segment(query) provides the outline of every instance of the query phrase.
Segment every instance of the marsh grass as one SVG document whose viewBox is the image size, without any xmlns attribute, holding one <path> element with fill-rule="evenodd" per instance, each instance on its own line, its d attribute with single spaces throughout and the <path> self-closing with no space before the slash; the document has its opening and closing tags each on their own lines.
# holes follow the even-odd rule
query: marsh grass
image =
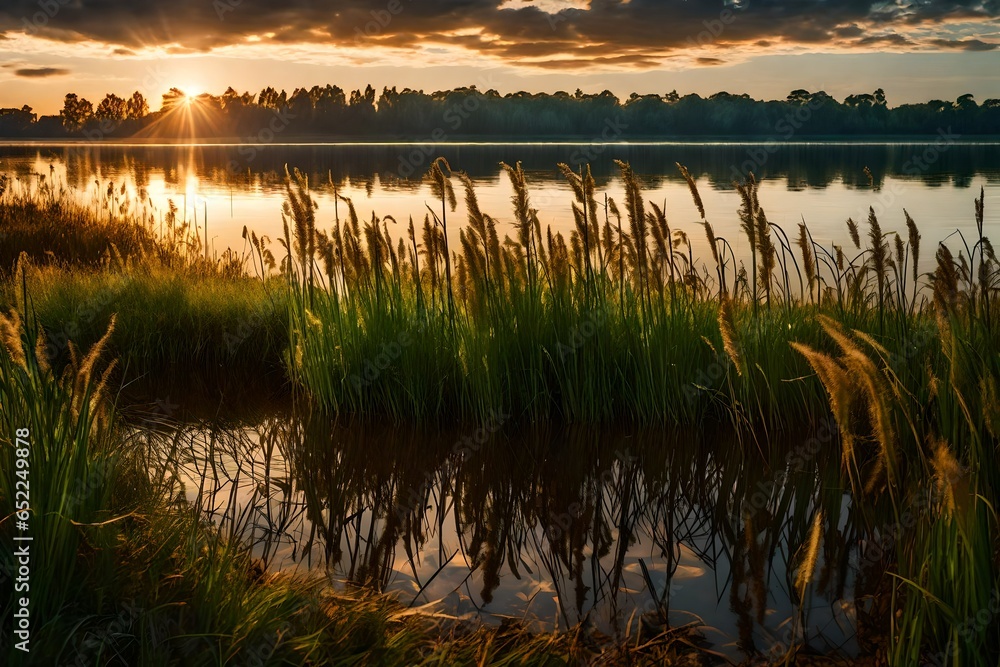
<svg viewBox="0 0 1000 667">
<path fill-rule="evenodd" d="M 572 187 L 575 227 L 567 237 L 541 224 L 520 165 L 503 167 L 514 189 L 512 204 L 516 238 L 500 238 L 497 219 L 481 210 L 471 179 L 438 160 L 427 175 L 440 204 L 402 230 L 395 220 L 374 217 L 362 225 L 353 203 L 345 198 L 347 217 L 336 216 L 331 230 L 318 228 L 313 185 L 299 172 L 289 174 L 284 247 L 288 249 L 281 271 L 292 285 L 290 373 L 330 409 L 370 416 L 433 421 L 445 415 L 476 420 L 498 411 L 531 421 L 550 419 L 593 422 L 632 421 L 698 423 L 710 418 L 772 426 L 817 420 L 826 410 L 826 400 L 807 363 L 787 344 L 794 339 L 827 351 L 831 347 L 815 317 L 823 313 L 877 338 L 893 355 L 913 355 L 907 340 L 933 320 L 918 304 L 915 266 L 921 238 L 907 215 L 908 239 L 883 232 L 873 212 L 869 220 L 871 247 L 863 249 L 853 221 L 857 255 L 816 244 L 803 223 L 796 243 L 764 214 L 753 178 L 739 186 L 741 228 L 752 251 L 748 268 L 733 252 L 734 243 L 717 234 L 706 219 L 694 178 L 679 164 L 703 220 L 698 224 L 711 245 L 713 267 L 697 264 L 687 232 L 669 222 L 661 205 L 645 200 L 639 179 L 627 163 L 620 163 L 626 200 L 599 202 L 590 171 L 559 166 Z M 448 247 L 447 213 L 456 209 L 455 180 L 464 195 L 468 218 L 455 248 Z M 889 256 L 889 238 L 895 238 L 896 256 Z"/>
<path fill-rule="evenodd" d="M 114 313 L 120 322 L 108 344 L 127 380 L 183 368 L 182 374 L 237 376 L 247 380 L 276 375 L 275 384 L 282 384 L 282 355 L 287 346 L 287 291 L 281 281 L 268 279 L 275 263 L 266 239 L 246 231 L 243 251 L 209 252 L 201 237 L 203 228 L 182 220 L 172 201 L 163 212 L 155 208 L 143 190 L 112 182 L 96 184 L 89 197 L 40 174 L 23 182 L 4 175 L 0 186 L 0 229 L 5 239 L 0 252 L 0 306 L 27 313 L 25 300 L 20 297 L 22 282 L 26 282 L 35 314 L 46 333 L 43 357 L 59 369 L 68 361 L 70 340 L 86 347 L 101 338 Z"/>
<path fill-rule="evenodd" d="M 633 664 L 636 660 L 669 661 L 690 650 L 686 629 L 597 644 L 579 633 L 531 634 L 516 624 L 495 628 L 476 628 L 461 624 L 446 626 L 412 615 L 391 598 L 356 590 L 334 593 L 321 578 L 268 574 L 254 562 L 241 530 L 222 531 L 206 521 L 202 502 L 187 503 L 174 465 L 179 443 L 153 448 L 119 422 L 107 394 L 108 363 L 104 353 L 114 325 L 86 354 L 73 351 L 73 362 L 58 375 L 36 351 L 44 334 L 33 317 L 24 321 L 14 311 L 0 319 L 0 461 L 4 471 L 15 471 L 16 443 L 9 435 L 22 428 L 30 429 L 30 533 L 33 537 L 31 569 L 31 653 L 25 654 L 11 646 L 14 597 L 4 598 L 2 655 L 5 664 L 123 664 L 164 665 L 364 663 L 394 665 L 431 664 L 558 664 L 602 658 L 606 664 Z M 5 474 L 0 482 L 0 527 L 5 573 L 10 571 L 14 529 L 14 476 Z"/>
<path fill-rule="evenodd" d="M 936 250 L 937 268 L 929 275 L 918 272 L 921 237 L 915 221 L 904 211 L 903 232 L 886 231 L 872 209 L 865 223 L 846 222 L 853 248 L 817 245 L 804 222 L 795 242 L 764 213 L 753 177 L 738 185 L 740 226 L 751 254 L 742 260 L 704 218 L 701 224 L 711 246 L 713 268 L 696 265 L 687 235 L 669 224 L 661 206 L 645 201 L 640 182 L 628 164 L 620 162 L 626 200 L 605 202 L 602 222 L 588 172 L 561 167 L 574 192 L 575 227 L 568 239 L 541 225 L 520 167 L 504 166 L 514 188 L 513 209 L 517 239 L 498 239 L 495 219 L 482 212 L 469 179 L 436 162 L 432 175 L 443 212 L 425 215 L 420 243 L 412 220 L 406 238 L 395 242 L 388 225 L 373 216 L 363 245 L 352 205 L 348 222 L 336 225 L 319 273 L 308 253 L 284 262 L 284 273 L 293 286 L 289 364 L 293 376 L 324 404 L 335 411 L 433 421 L 444 416 L 483 419 L 495 411 L 529 421 L 613 422 L 617 420 L 698 424 L 714 417 L 741 426 L 785 427 L 813 423 L 832 412 L 839 426 L 844 480 L 857 504 L 866 544 L 884 541 L 889 526 L 907 526 L 905 537 L 893 537 L 885 595 L 892 599 L 889 657 L 894 664 L 914 664 L 929 655 L 943 655 L 947 664 L 991 664 L 998 652 L 990 592 L 997 590 L 996 455 L 1000 345 L 993 326 L 1000 267 L 984 228 L 984 195 L 976 199 L 977 239 L 960 238 L 957 258 L 944 242 Z M 456 252 L 443 243 L 450 177 L 463 182 L 469 219 Z M 804 597 L 821 542 L 821 516 L 816 513 L 796 587 Z M 287 187 L 309 203 L 311 186 L 297 171 Z M 681 167 L 703 219 L 695 180 Z M 309 239 L 286 237 L 286 245 L 304 248 Z M 916 500 L 932 494 L 924 508 Z"/>
<path fill-rule="evenodd" d="M 271 384 L 283 383 L 282 360 L 287 344 L 287 292 L 274 281 L 263 281 L 247 276 L 189 273 L 157 265 L 96 269 L 55 266 L 34 266 L 24 261 L 17 276 L 26 282 L 35 314 L 45 330 L 43 353 L 50 362 L 61 367 L 69 358 L 69 340 L 87 346 L 100 338 L 113 315 L 119 323 L 107 344 L 119 359 L 121 372 L 127 380 L 150 374 L 177 373 L 239 377 L 253 380 L 276 375 Z M 26 306 L 13 279 L 0 289 L 0 305 L 26 312 Z"/>
<path fill-rule="evenodd" d="M 983 192 L 975 202 L 979 238 L 955 259 L 945 245 L 937 251 L 938 266 L 931 277 L 936 328 L 929 339 L 937 353 L 917 368 L 899 363 L 872 337 L 850 330 L 830 318 L 821 321 L 826 333 L 837 343 L 839 354 L 829 355 L 798 345 L 827 388 L 844 441 L 843 461 L 855 498 L 873 498 L 862 504 L 868 526 L 878 535 L 887 532 L 883 520 L 908 527 L 905 539 L 895 543 L 896 581 L 890 586 L 894 607 L 900 610 L 891 632 L 895 641 L 888 654 L 895 664 L 914 664 L 932 655 L 938 664 L 994 664 L 998 651 L 996 601 L 998 586 L 996 552 L 998 541 L 996 501 L 998 435 L 994 417 L 1000 409 L 994 388 L 1000 375 L 999 341 L 991 317 L 996 298 L 996 282 L 1000 268 L 988 239 L 983 234 Z"/>
<path fill-rule="evenodd" d="M 51 174 L 33 174 L 24 178 L 0 173 L 0 228 L 11 241 L 0 245 L 0 275 L 10 275 L 22 254 L 36 264 L 56 264 L 93 267 L 125 262 L 155 263 L 190 270 L 239 272 L 234 255 L 230 252 L 216 258 L 203 243 L 200 226 L 193 226 L 179 216 L 177 208 L 171 200 L 165 210 L 157 210 L 143 188 L 131 188 L 125 183 L 96 181 L 88 195 L 60 182 Z"/>
</svg>

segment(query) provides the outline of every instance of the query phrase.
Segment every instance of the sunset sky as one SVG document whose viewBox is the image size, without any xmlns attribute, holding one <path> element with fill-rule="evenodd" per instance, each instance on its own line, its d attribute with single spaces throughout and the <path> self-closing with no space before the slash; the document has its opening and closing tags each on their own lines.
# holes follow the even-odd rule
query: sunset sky
<svg viewBox="0 0 1000 667">
<path fill-rule="evenodd" d="M 175 0 L 159 3 L 127 0 L 2 0 L 0 7 L 0 107 L 31 105 L 39 113 L 57 113 L 64 93 L 74 91 L 96 103 L 108 92 L 126 95 L 139 89 L 157 110 L 162 93 L 174 85 L 190 93 L 222 93 L 228 85 L 255 93 L 268 84 L 291 92 L 295 87 L 331 83 L 350 89 L 370 84 L 435 90 L 468 85 L 507 91 L 610 90 L 623 97 L 634 91 L 712 94 L 721 90 L 764 98 L 783 98 L 791 89 L 825 90 L 836 97 L 885 88 L 890 105 L 973 93 L 979 101 L 1000 95 L 1000 0 L 871 2 L 867 0 L 732 1 L 668 0 Z"/>
</svg>

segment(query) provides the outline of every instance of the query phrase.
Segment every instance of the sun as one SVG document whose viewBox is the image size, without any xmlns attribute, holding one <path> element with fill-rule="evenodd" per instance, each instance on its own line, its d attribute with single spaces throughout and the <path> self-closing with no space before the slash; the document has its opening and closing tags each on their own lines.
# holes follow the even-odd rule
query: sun
<svg viewBox="0 0 1000 667">
<path fill-rule="evenodd" d="M 205 92 L 204 86 L 196 83 L 189 83 L 188 85 L 180 86 L 179 89 L 183 91 L 186 96 L 184 100 L 184 104 L 190 104 L 194 102 L 198 96 Z"/>
</svg>

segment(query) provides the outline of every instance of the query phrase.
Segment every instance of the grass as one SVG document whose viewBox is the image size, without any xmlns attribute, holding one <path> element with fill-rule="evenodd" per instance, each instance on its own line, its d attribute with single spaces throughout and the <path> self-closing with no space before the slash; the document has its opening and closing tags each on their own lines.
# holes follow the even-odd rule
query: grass
<svg viewBox="0 0 1000 667">
<path fill-rule="evenodd" d="M 112 329 L 86 355 L 73 354 L 74 361 L 57 376 L 35 344 L 42 334 L 36 320 L 9 315 L 0 320 L 3 339 L 0 354 L 0 462 L 5 471 L 23 470 L 30 487 L 29 533 L 33 537 L 30 581 L 31 651 L 27 655 L 12 647 L 15 597 L 4 599 L 1 654 L 6 664 L 195 664 L 445 664 L 563 664 L 602 657 L 610 664 L 669 661 L 689 650 L 685 631 L 674 631 L 624 644 L 599 643 L 579 632 L 535 636 L 513 626 L 490 629 L 457 625 L 448 630 L 411 615 L 391 599 L 358 591 L 336 594 L 325 588 L 321 579 L 266 574 L 251 558 L 247 545 L 226 538 L 201 519 L 202 507 L 176 500 L 181 490 L 169 464 L 170 451 L 145 449 L 119 422 L 107 395 L 108 364 L 101 360 Z M 2 571 L 13 572 L 15 524 L 15 475 L 4 475 L 0 485 Z M 22 446 L 11 434 L 28 441 L 30 467 L 16 465 Z"/>
<path fill-rule="evenodd" d="M 521 421 L 711 423 L 766 427 L 768 433 L 833 416 L 839 427 L 840 486 L 850 490 L 861 555 L 886 544 L 886 573 L 875 594 L 886 619 L 890 663 L 996 664 L 1000 621 L 991 607 L 998 587 L 997 456 L 1000 437 L 1000 348 L 996 324 L 1000 266 L 985 232 L 984 196 L 976 200 L 977 237 L 935 247 L 935 271 L 919 273 L 920 232 L 907 214 L 901 232 L 885 231 L 873 211 L 866 222 L 847 221 L 851 247 L 821 247 L 803 224 L 794 237 L 766 218 L 753 178 L 738 186 L 740 227 L 751 255 L 738 259 L 732 242 L 701 221 L 712 254 L 706 265 L 696 263 L 686 231 L 672 228 L 661 207 L 645 200 L 640 181 L 626 163 L 620 163 L 626 200 L 599 199 L 589 170 L 562 169 L 574 192 L 575 229 L 567 238 L 541 225 L 520 166 L 504 166 L 513 186 L 514 238 L 499 239 L 495 219 L 480 209 L 471 181 L 438 159 L 426 177 L 439 203 L 393 238 L 388 217 L 362 223 L 349 199 L 329 230 L 318 229 L 311 185 L 298 173 L 289 175 L 280 262 L 275 262 L 262 238 L 247 232 L 248 251 L 211 258 L 192 231 L 167 215 L 165 228 L 114 187 L 90 204 L 72 203 L 53 185 L 4 185 L 0 207 L 3 231 L 24 236 L 26 257 L 12 260 L 4 297 L 27 324 L 6 320 L 3 374 L 4 470 L 14 470 L 10 433 L 21 424 L 54 437 L 42 445 L 37 518 L 52 559 L 40 597 L 52 637 L 78 636 L 71 624 L 114 614 L 114 600 L 135 598 L 177 624 L 176 636 L 207 645 L 218 663 L 275 630 L 293 609 L 307 609 L 289 660 L 307 663 L 330 648 L 330 626 L 348 632 L 344 646 L 376 645 L 365 660 L 466 659 L 500 638 L 428 646 L 419 630 L 364 607 L 356 618 L 348 606 L 327 617 L 304 582 L 245 583 L 246 551 L 200 527 L 193 515 L 166 511 L 174 492 L 165 479 L 150 482 L 141 450 L 122 447 L 111 410 L 102 409 L 95 366 L 67 344 L 58 360 L 69 372 L 51 370 L 45 335 L 36 355 L 39 318 L 51 333 L 72 322 L 81 299 L 101 305 L 75 338 L 111 349 L 127 364 L 149 368 L 179 360 L 257 368 L 256 352 L 271 360 L 282 353 L 292 381 L 329 410 L 397 421 L 485 420 L 499 412 Z M 792 587 L 803 600 L 815 584 L 812 564 L 834 536 L 837 512 L 797 506 L 803 541 Z M 28 224 L 33 217 L 65 215 L 78 240 L 66 246 Z M 117 481 L 67 508 L 67 481 L 109 474 Z M 265 322 L 227 359 L 227 334 L 257 311 Z M 522 638 L 516 650 L 564 652 L 566 638 Z M 763 566 L 761 547 L 748 541 L 741 561 L 750 573 Z M 457 184 L 470 211 L 464 225 L 455 222 Z M 11 514 L 12 479 L 3 480 L 4 516 Z M 152 635 L 142 634 L 136 646 L 152 655 Z M 102 336 L 112 309 L 119 314 L 113 333 Z M 753 535 L 755 518 L 745 516 L 737 528 Z M 703 218 L 696 183 L 681 167 Z"/>
<path fill-rule="evenodd" d="M 9 240 L 0 253 L 0 307 L 26 313 L 20 285 L 26 281 L 35 313 L 46 335 L 44 353 L 48 361 L 59 368 L 68 360 L 69 341 L 85 346 L 95 343 L 107 329 L 113 314 L 119 323 L 109 342 L 109 350 L 117 356 L 127 381 L 144 376 L 169 374 L 237 377 L 248 381 L 276 375 L 275 384 L 282 384 L 282 362 L 287 343 L 287 291 L 282 281 L 266 278 L 267 262 L 273 261 L 267 248 L 246 249 L 242 255 L 227 250 L 221 257 L 210 254 L 201 239 L 202 230 L 179 219 L 172 202 L 163 216 L 152 212 L 146 195 L 111 184 L 88 199 L 39 174 L 30 184 L 0 176 L 0 228 Z"/>
<path fill-rule="evenodd" d="M 6 234 L 18 242 L 0 246 L 0 274 L 9 275 L 22 254 L 35 263 L 59 262 L 77 266 L 102 266 L 111 261 L 152 260 L 172 264 L 188 263 L 205 255 L 199 231 L 178 218 L 176 209 L 172 204 L 165 214 L 154 215 L 148 195 L 143 191 L 132 194 L 124 185 L 120 188 L 109 182 L 105 191 L 99 184 L 88 199 L 55 180 L 54 175 L 32 174 L 26 180 L 0 173 L 0 221 Z"/>
<path fill-rule="evenodd" d="M 857 246 L 852 260 L 843 248 L 816 245 L 803 224 L 797 243 L 765 217 L 753 180 L 741 186 L 740 225 L 752 250 L 748 268 L 732 252 L 732 243 L 701 222 L 713 253 L 709 267 L 696 263 L 687 233 L 671 227 L 659 205 L 645 202 L 639 181 L 627 164 L 620 163 L 627 199 L 620 205 L 610 199 L 598 202 L 591 174 L 562 168 L 576 194 L 576 227 L 567 239 L 540 224 L 520 167 L 505 167 L 515 191 L 512 202 L 517 238 L 499 239 L 496 219 L 481 211 L 472 182 L 439 159 L 427 175 L 441 206 L 429 208 L 420 227 L 411 219 L 401 239 L 390 236 L 391 218 L 361 223 L 349 199 L 344 220 L 336 216 L 332 230 L 318 230 L 310 184 L 299 173 L 289 177 L 284 246 L 288 251 L 282 270 L 293 287 L 289 365 L 293 378 L 331 410 L 399 420 L 482 419 L 497 411 L 530 421 L 612 422 L 618 420 L 696 424 L 711 418 L 773 427 L 814 421 L 827 412 L 827 400 L 804 358 L 789 346 L 790 340 L 833 351 L 815 317 L 822 313 L 876 338 L 892 355 L 913 357 L 913 340 L 934 329 L 934 319 L 917 302 L 919 234 L 912 225 L 906 241 L 883 233 L 873 213 L 869 221 L 871 246 Z M 448 213 L 455 209 L 457 186 L 463 188 L 469 217 L 459 234 L 460 247 L 449 247 Z M 704 213 L 694 181 L 683 167 L 698 208 Z M 934 356 L 931 346 L 916 351 L 921 361 Z"/>
<path fill-rule="evenodd" d="M 299 173 L 290 176 L 285 217 L 286 276 L 294 286 L 289 363 L 294 377 L 327 407 L 337 411 L 431 421 L 456 415 L 482 421 L 495 411 L 528 420 L 704 423 L 709 417 L 770 428 L 812 422 L 832 412 L 840 428 L 844 484 L 850 488 L 864 527 L 862 545 L 885 539 L 886 519 L 909 530 L 892 548 L 894 561 L 885 590 L 898 614 L 892 618 L 888 656 L 894 665 L 914 664 L 928 655 L 941 655 L 947 664 L 991 665 L 1000 651 L 994 638 L 1000 621 L 989 607 L 998 588 L 996 499 L 1000 363 L 1000 343 L 994 323 L 1000 285 L 1000 264 L 984 231 L 984 195 L 976 199 L 977 238 L 965 240 L 956 258 L 944 243 L 936 249 L 936 269 L 925 277 L 918 272 L 921 234 L 907 213 L 905 234 L 884 231 L 873 210 L 864 226 L 848 220 L 853 249 L 823 248 L 802 224 L 797 243 L 765 216 L 753 177 L 738 186 L 740 226 L 752 254 L 742 262 L 704 220 L 714 266 L 696 266 L 687 234 L 670 227 L 659 205 L 645 202 L 639 181 L 627 163 L 620 163 L 627 200 L 598 204 L 589 172 L 562 168 L 575 193 L 576 228 L 568 239 L 541 226 L 519 166 L 504 166 L 514 189 L 512 201 L 517 238 L 498 239 L 495 220 L 480 210 L 471 182 L 439 159 L 426 176 L 441 205 L 425 214 L 419 243 L 412 219 L 405 238 L 394 240 L 384 219 L 361 224 L 347 199 L 348 218 L 336 220 L 330 233 L 317 229 L 309 182 Z M 456 209 L 453 176 L 464 188 L 469 217 L 456 249 L 449 247 L 447 214 Z M 804 597 L 820 542 L 822 516 L 817 512 L 795 587 Z M 703 218 L 704 212 L 694 179 L 679 165 Z"/>
<path fill-rule="evenodd" d="M 101 337 L 113 315 L 119 322 L 109 342 L 109 349 L 115 352 L 130 377 L 147 374 L 176 373 L 239 377 L 258 380 L 269 375 L 277 375 L 276 385 L 283 381 L 282 361 L 287 345 L 287 291 L 278 287 L 275 281 L 263 281 L 246 276 L 227 276 L 209 273 L 189 273 L 161 266 L 82 269 L 25 264 L 18 275 L 27 283 L 34 310 L 46 333 L 45 354 L 57 366 L 67 361 L 69 340 L 81 345 L 92 344 Z M 24 313 L 26 309 L 13 279 L 0 289 L 0 304 Z"/>
</svg>

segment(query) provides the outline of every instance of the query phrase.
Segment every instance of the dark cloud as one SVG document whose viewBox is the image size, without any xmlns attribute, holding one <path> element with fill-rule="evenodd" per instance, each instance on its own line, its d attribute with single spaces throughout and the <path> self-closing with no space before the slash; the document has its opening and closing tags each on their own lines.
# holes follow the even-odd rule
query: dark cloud
<svg viewBox="0 0 1000 667">
<path fill-rule="evenodd" d="M 708 66 L 713 66 L 725 64 L 724 60 L 718 58 L 708 57 L 697 57 L 697 63 L 701 65 Z"/>
<path fill-rule="evenodd" d="M 839 37 L 850 38 L 858 37 L 864 34 L 865 30 L 855 23 L 847 26 L 841 26 L 834 29 L 834 33 Z"/>
<path fill-rule="evenodd" d="M 68 43 L 90 38 L 123 50 L 162 45 L 177 53 L 199 52 L 242 42 L 254 35 L 264 44 L 374 45 L 412 48 L 423 45 L 457 45 L 494 57 L 514 60 L 529 58 L 532 65 L 555 68 L 582 67 L 599 62 L 611 66 L 640 67 L 698 47 L 721 50 L 777 44 L 867 49 L 890 45 L 908 48 L 986 50 L 995 46 L 978 37 L 997 32 L 1000 0 L 899 0 L 891 3 L 869 0 L 753 0 L 736 3 L 730 0 L 592 0 L 588 9 L 567 9 L 551 15 L 532 6 L 501 10 L 501 0 L 284 0 L 173 0 L 169 3 L 122 0 L 79 0 L 59 6 L 52 16 L 40 11 L 37 0 L 4 0 L 0 12 L 0 31 L 25 32 Z M 962 21 L 982 23 L 983 35 L 956 35 L 952 24 Z"/>
<path fill-rule="evenodd" d="M 66 75 L 71 72 L 66 69 L 50 67 L 41 67 L 37 68 L 21 68 L 14 71 L 15 76 L 26 78 L 46 78 Z"/>
<path fill-rule="evenodd" d="M 873 46 L 877 45 L 898 46 L 911 46 L 915 45 L 912 41 L 903 35 L 895 33 L 889 34 L 867 36 L 854 42 L 855 45 L 862 46 Z"/>
<path fill-rule="evenodd" d="M 989 51 L 997 49 L 999 45 L 995 43 L 988 43 L 978 39 L 953 40 L 941 39 L 935 39 L 931 42 L 940 48 L 970 51 Z"/>
</svg>

